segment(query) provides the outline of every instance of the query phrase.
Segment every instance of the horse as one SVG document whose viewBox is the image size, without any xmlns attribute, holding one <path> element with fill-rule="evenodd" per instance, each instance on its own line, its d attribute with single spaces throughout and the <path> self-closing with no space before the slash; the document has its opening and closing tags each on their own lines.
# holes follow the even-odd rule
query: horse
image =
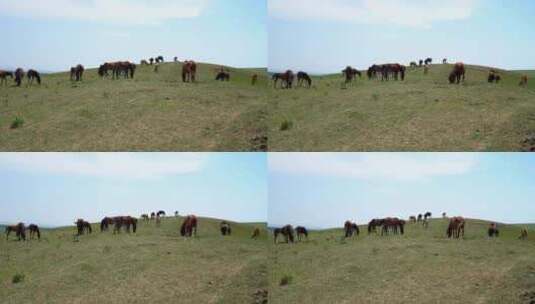
<svg viewBox="0 0 535 304">
<path fill-rule="evenodd" d="M 412 68 L 416 68 L 418 66 L 416 62 L 415 61 L 411 61 L 413 62 L 410 62 L 410 67 Z"/>
<path fill-rule="evenodd" d="M 421 59 L 419 61 L 419 66 L 421 67 L 422 66 L 424 61 Z"/>
<path fill-rule="evenodd" d="M 423 217 L 423 215 L 422 214 L 418 214 L 417 221 L 417 222 L 421 222 Z"/>
<path fill-rule="evenodd" d="M 109 225 L 112 225 L 114 222 L 114 218 L 106 217 L 105 217 L 101 220 L 100 231 L 102 232 L 107 231 L 109 229 Z"/>
<path fill-rule="evenodd" d="M 70 80 L 73 81 L 81 81 L 83 75 L 84 69 L 83 65 L 79 64 L 77 66 L 73 67 L 71 67 L 70 74 Z"/>
<path fill-rule="evenodd" d="M 225 221 L 222 221 L 220 224 L 220 231 L 223 236 L 230 235 L 231 235 L 231 227 L 229 223 Z"/>
<path fill-rule="evenodd" d="M 8 75 L 12 80 L 13 78 L 13 72 L 0 70 L 0 85 L 4 85 L 3 84 L 7 85 L 7 79 Z"/>
<path fill-rule="evenodd" d="M 381 66 L 381 69 L 382 81 L 386 80 L 387 82 L 389 79 L 389 75 L 392 74 L 392 76 L 397 82 L 399 74 L 401 77 L 401 81 L 404 81 L 405 75 L 405 70 L 406 70 L 405 66 L 396 63 L 392 64 L 385 64 Z"/>
<path fill-rule="evenodd" d="M 391 232 L 396 235 L 398 234 L 398 230 L 401 235 L 405 234 L 404 233 L 404 229 L 405 221 L 397 218 L 385 218 L 384 220 L 383 218 L 383 223 L 382 227 L 381 234 L 382 235 L 386 234 L 387 235 Z"/>
<path fill-rule="evenodd" d="M 274 242 L 277 243 L 277 239 L 279 234 L 282 234 L 285 238 L 285 242 L 288 243 L 294 243 L 294 230 L 292 226 L 290 225 L 286 225 L 281 228 L 275 228 L 274 231 Z"/>
<path fill-rule="evenodd" d="M 424 220 L 428 220 L 426 219 L 431 218 L 432 214 L 432 213 L 428 211 L 428 213 L 427 211 L 424 215 Z"/>
<path fill-rule="evenodd" d="M 368 224 L 368 234 L 371 234 L 372 232 L 377 233 L 377 227 L 381 227 L 383 224 L 384 219 L 372 219 Z"/>
<path fill-rule="evenodd" d="M 148 214 L 143 214 L 139 217 L 144 221 L 147 222 L 149 221 L 149 217 Z"/>
<path fill-rule="evenodd" d="M 166 215 L 165 211 L 161 210 L 160 209 L 157 213 L 157 216 L 166 216 Z"/>
<path fill-rule="evenodd" d="M 442 61 L 443 64 L 447 64 L 447 58 L 444 58 Z"/>
<path fill-rule="evenodd" d="M 306 228 L 302 226 L 298 226 L 295 228 L 296 236 L 297 234 L 297 239 L 298 241 L 302 241 L 303 237 L 308 240 L 308 232 Z"/>
<path fill-rule="evenodd" d="M 174 212 L 175 217 L 178 217 L 179 216 L 179 212 L 177 211 Z"/>
<path fill-rule="evenodd" d="M 256 85 L 258 79 L 258 75 L 257 74 L 253 74 L 251 78 L 251 85 L 254 86 Z"/>
<path fill-rule="evenodd" d="M 17 68 L 15 72 L 15 78 L 16 86 L 19 88 L 22 82 L 23 77 L 24 79 L 25 74 L 24 70 L 21 68 Z"/>
<path fill-rule="evenodd" d="M 155 218 L 156 214 L 155 212 L 151 212 L 150 217 L 151 221 L 152 220 Z"/>
<path fill-rule="evenodd" d="M 160 55 L 161 56 L 156 57 L 155 60 L 156 63 L 163 63 L 164 61 L 164 57 Z"/>
<path fill-rule="evenodd" d="M 35 78 L 37 82 L 40 86 L 41 82 L 41 78 L 40 73 L 35 70 L 31 69 L 27 71 L 28 83 L 30 87 L 33 83 L 33 81 Z"/>
<path fill-rule="evenodd" d="M 251 238 L 253 239 L 257 239 L 260 235 L 260 230 L 259 228 L 255 228 L 253 231 Z"/>
<path fill-rule="evenodd" d="M 183 82 L 195 82 L 196 69 L 197 69 L 196 63 L 193 61 L 185 60 L 182 66 L 182 78 Z"/>
<path fill-rule="evenodd" d="M 431 64 L 433 60 L 431 59 L 433 58 L 426 58 L 425 62 L 424 60 L 425 65 L 427 65 Z"/>
<path fill-rule="evenodd" d="M 346 238 L 348 237 L 352 237 L 356 234 L 358 236 L 360 232 L 357 224 L 352 222 L 348 220 L 344 224 L 344 234 Z"/>
<path fill-rule="evenodd" d="M 188 215 L 184 220 L 181 226 L 180 231 L 181 236 L 191 237 L 192 235 L 196 236 L 197 228 L 197 219 L 195 215 Z"/>
<path fill-rule="evenodd" d="M 358 75 L 360 79 L 361 75 L 361 72 L 356 69 L 352 68 L 351 66 L 347 66 L 343 71 L 342 69 L 342 73 L 345 77 L 345 84 L 352 82 L 355 78 L 356 80 L 356 75 Z"/>
<path fill-rule="evenodd" d="M 303 83 L 306 82 L 308 88 L 312 87 L 311 86 L 312 81 L 310 76 L 305 72 L 301 71 L 300 70 L 297 74 L 297 86 L 299 87 L 303 86 Z"/>
<path fill-rule="evenodd" d="M 291 89 L 293 84 L 294 74 L 291 70 L 288 70 L 284 73 L 274 73 L 272 77 L 272 79 L 274 83 L 274 87 L 275 89 L 278 81 L 279 80 L 281 80 L 281 88 L 284 88 Z"/>
<path fill-rule="evenodd" d="M 36 234 L 38 240 L 40 240 L 40 232 L 39 227 L 35 224 L 30 224 L 28 227 L 28 228 L 30 232 L 30 239 L 33 239 Z"/>
<path fill-rule="evenodd" d="M 178 57 L 175 56 L 173 60 L 174 62 L 178 62 Z"/>
<path fill-rule="evenodd" d="M 520 80 L 519 85 L 520 86 L 524 87 L 527 86 L 528 79 L 527 75 L 522 75 Z"/>
<path fill-rule="evenodd" d="M 521 233 L 518 239 L 524 240 L 527 239 L 528 235 L 528 229 L 525 227 L 524 226 L 521 230 Z"/>
<path fill-rule="evenodd" d="M 155 60 L 155 59 L 151 57 L 149 60 L 151 66 L 152 64 L 153 66 L 153 64 Z"/>
<path fill-rule="evenodd" d="M 499 83 L 500 79 L 501 81 L 501 76 L 497 74 L 494 70 L 491 70 L 489 73 L 488 78 L 488 82 L 491 83 Z"/>
<path fill-rule="evenodd" d="M 409 218 L 409 222 L 414 223 L 416 223 L 417 219 L 416 220 L 416 216 L 410 216 Z"/>
<path fill-rule="evenodd" d="M 130 226 L 132 226 L 132 229 L 133 233 L 136 233 L 137 227 L 137 219 L 133 217 L 129 216 L 118 216 L 113 218 L 114 228 L 114 234 L 116 233 L 120 233 L 122 227 L 125 227 L 126 232 L 130 234 Z"/>
<path fill-rule="evenodd" d="M 500 236 L 499 235 L 499 231 L 496 223 L 491 223 L 489 226 L 488 230 L 488 234 L 489 238 L 496 237 Z"/>
<path fill-rule="evenodd" d="M 25 225 L 21 222 L 15 225 L 7 226 L 5 228 L 6 238 L 7 241 L 11 232 L 15 232 L 19 242 L 20 240 L 21 242 L 21 238 L 24 242 L 26 240 L 25 227 Z"/>
<path fill-rule="evenodd" d="M 464 237 L 465 223 L 465 221 L 463 217 L 458 216 L 456 217 L 452 217 L 450 220 L 447 230 L 447 237 L 450 238 L 455 238 Z"/>
<path fill-rule="evenodd" d="M 220 81 L 229 81 L 230 79 L 230 74 L 226 72 L 222 71 L 220 71 L 216 76 L 215 80 Z"/>
<path fill-rule="evenodd" d="M 89 234 L 92 233 L 92 228 L 90 223 L 82 219 L 78 219 L 75 223 L 77 227 L 77 235 Z"/>
<path fill-rule="evenodd" d="M 116 62 L 113 66 L 113 77 L 114 79 L 118 79 L 121 74 L 122 74 L 124 78 L 134 78 L 135 71 L 136 67 L 136 65 L 127 61 L 123 61 L 125 62 Z"/>
<path fill-rule="evenodd" d="M 466 80 L 465 79 L 465 69 L 464 64 L 459 62 L 455 64 L 453 69 L 451 73 L 449 75 L 449 80 L 450 84 L 456 83 L 459 84 L 462 78 L 462 81 Z"/>
<path fill-rule="evenodd" d="M 447 218 L 447 213 L 445 212 L 442 213 L 442 218 L 445 219 Z"/>
</svg>

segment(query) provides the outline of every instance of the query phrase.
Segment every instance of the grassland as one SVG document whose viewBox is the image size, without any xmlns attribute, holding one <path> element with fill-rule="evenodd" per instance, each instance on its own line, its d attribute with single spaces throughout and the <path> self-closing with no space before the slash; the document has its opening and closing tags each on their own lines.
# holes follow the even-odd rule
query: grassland
<svg viewBox="0 0 535 304">
<path fill-rule="evenodd" d="M 342 239 L 342 229 L 337 229 L 311 232 L 308 241 L 295 244 L 271 244 L 269 281 L 270 291 L 270 303 L 533 303 L 535 299 L 535 238 L 533 230 L 527 241 L 518 240 L 519 226 L 500 225 L 500 238 L 488 240 L 486 233 L 488 222 L 473 219 L 467 222 L 465 239 L 451 240 L 445 238 L 447 220 L 436 219 L 431 221 L 427 230 L 418 224 L 407 224 L 406 235 L 382 237 L 377 235 L 369 235 L 361 229 L 361 235 L 352 239 Z M 281 280 L 286 277 L 289 283 L 281 286 Z"/>
<path fill-rule="evenodd" d="M 179 236 L 178 231 L 181 220 L 174 218 L 165 218 L 159 228 L 153 223 L 141 223 L 138 233 L 114 235 L 110 232 L 100 233 L 95 224 L 93 234 L 81 236 L 77 242 L 73 236 L 76 228 L 70 227 L 48 230 L 43 233 L 41 241 L 18 242 L 14 239 L 7 241 L 2 237 L 0 241 L 0 302 L 5 303 L 254 303 L 258 300 L 258 290 L 267 290 L 267 250 L 265 224 L 244 224 L 232 223 L 232 236 L 222 237 L 219 232 L 219 220 L 200 218 L 197 238 L 186 239 Z M 256 241 L 250 238 L 254 226 L 262 229 L 261 237 Z M 12 280 L 18 274 L 25 276 L 22 282 L 14 284 Z"/>
<path fill-rule="evenodd" d="M 86 69 L 83 82 L 71 83 L 68 72 L 44 75 L 42 86 L 26 87 L 26 80 L 20 89 L 11 85 L 0 87 L 0 151 L 254 151 L 266 149 L 266 78 L 264 69 L 240 69 L 230 68 L 231 80 L 225 83 L 214 81 L 216 65 L 198 64 L 197 84 L 181 83 L 181 64 L 167 63 L 159 66 L 159 72 L 155 73 L 152 66 L 138 66 L 135 79 L 125 80 L 100 79 L 94 69 Z M 256 86 L 251 86 L 251 76 L 256 73 L 260 78 Z M 24 121 L 18 128 L 10 128 L 17 117 Z"/>
<path fill-rule="evenodd" d="M 406 81 L 370 81 L 364 76 L 343 90 L 341 74 L 313 77 L 313 85 L 311 89 L 284 90 L 271 88 L 269 92 L 269 151 L 523 151 L 535 147 L 535 82 L 531 78 L 527 88 L 518 87 L 521 72 L 499 71 L 503 81 L 498 84 L 488 84 L 487 79 L 489 68 L 467 65 L 466 81 L 460 85 L 449 85 L 447 78 L 452 65 L 431 65 L 428 75 L 424 75 L 423 68 L 408 69 Z"/>
</svg>

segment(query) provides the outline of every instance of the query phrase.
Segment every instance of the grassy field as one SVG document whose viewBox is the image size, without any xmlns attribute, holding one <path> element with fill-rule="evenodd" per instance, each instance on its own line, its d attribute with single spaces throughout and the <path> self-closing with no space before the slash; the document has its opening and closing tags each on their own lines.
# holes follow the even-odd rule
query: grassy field
<svg viewBox="0 0 535 304">
<path fill-rule="evenodd" d="M 219 232 L 219 220 L 202 218 L 198 227 L 198 238 L 186 239 L 179 236 L 178 229 L 182 219 L 166 218 L 158 229 L 153 223 L 139 225 L 138 233 L 114 235 L 110 232 L 100 233 L 95 225 L 93 234 L 81 236 L 78 241 L 74 241 L 75 227 L 69 227 L 44 231 L 41 241 L 17 242 L 14 237 L 8 241 L 0 237 L 0 302 L 5 303 L 254 303 L 260 296 L 258 291 L 267 290 L 267 250 L 265 224 L 244 224 L 232 223 L 233 236 L 222 237 Z M 261 237 L 256 241 L 250 238 L 254 226 L 262 229 Z M 11 280 L 18 274 L 25 276 L 22 282 L 14 284 Z"/>
<path fill-rule="evenodd" d="M 271 244 L 269 281 L 270 291 L 270 303 L 534 303 L 535 299 L 535 233 L 532 229 L 528 241 L 517 240 L 520 229 L 516 226 L 501 225 L 499 239 L 487 239 L 486 234 L 488 222 L 473 220 L 467 221 L 465 240 L 450 240 L 445 238 L 447 220 L 437 219 L 431 221 L 427 230 L 418 224 L 407 224 L 406 235 L 382 237 L 368 234 L 361 229 L 361 235 L 352 239 L 343 240 L 341 229 L 312 232 L 308 241 L 296 244 Z M 282 278 L 287 278 L 289 284 L 281 285 Z"/>
<path fill-rule="evenodd" d="M 346 89 L 342 89 L 343 75 L 329 75 L 321 77 L 313 77 L 313 85 L 311 89 L 284 90 L 271 88 L 269 92 L 269 151 L 522 151 L 535 147 L 535 79 L 530 78 L 528 88 L 520 88 L 518 84 L 521 73 L 500 71 L 502 81 L 499 85 L 487 83 L 488 67 L 467 66 L 466 83 L 459 85 L 449 85 L 447 78 L 452 65 L 432 65 L 428 75 L 423 75 L 423 68 L 408 69 L 406 81 L 370 81 L 364 76 Z M 532 142 L 523 143 L 532 136 Z"/>
<path fill-rule="evenodd" d="M 131 80 L 100 79 L 94 69 L 86 70 L 83 83 L 70 82 L 68 73 L 45 74 L 42 86 L 26 87 L 26 78 L 22 88 L 0 86 L 0 151 L 250 151 L 265 150 L 267 129 L 266 116 L 266 74 L 264 69 L 240 69 L 230 68 L 231 81 L 227 83 L 214 81 L 216 65 L 198 64 L 198 84 L 181 83 L 181 64 L 167 63 L 159 66 L 159 73 L 154 73 L 152 66 L 138 66 L 135 79 Z M 256 86 L 251 86 L 251 77 L 255 72 L 260 78 Z M 21 127 L 13 129 L 12 125 L 17 117 L 24 121 Z"/>
</svg>

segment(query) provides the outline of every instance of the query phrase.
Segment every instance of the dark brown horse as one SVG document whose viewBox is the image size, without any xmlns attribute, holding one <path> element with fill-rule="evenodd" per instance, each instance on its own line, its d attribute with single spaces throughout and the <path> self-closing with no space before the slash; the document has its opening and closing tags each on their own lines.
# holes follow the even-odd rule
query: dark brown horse
<svg viewBox="0 0 535 304">
<path fill-rule="evenodd" d="M 417 219 L 416 221 L 416 216 L 410 216 L 409 218 L 409 222 L 414 223 L 416 223 Z"/>
<path fill-rule="evenodd" d="M 136 234 L 137 226 L 137 219 L 133 217 L 129 216 L 118 216 L 111 219 L 113 219 L 114 229 L 114 235 L 115 233 L 119 233 L 121 232 L 121 228 L 124 227 L 126 232 L 130 234 L 130 228 L 132 225 L 132 232 Z"/>
<path fill-rule="evenodd" d="M 26 238 L 25 230 L 25 226 L 22 222 L 15 225 L 7 226 L 5 227 L 6 239 L 7 241 L 11 232 L 17 233 L 16 234 L 16 235 L 19 241 L 24 240 L 25 242 Z"/>
<path fill-rule="evenodd" d="M 13 72 L 0 70 L 0 85 L 7 85 L 7 79 L 8 75 L 12 80 L 13 78 Z"/>
<path fill-rule="evenodd" d="M 393 79 L 397 81 L 399 79 L 398 74 L 400 77 L 401 81 L 404 81 L 406 68 L 404 66 L 397 63 L 392 63 L 394 64 L 383 64 L 381 67 L 381 74 L 383 82 L 384 80 L 388 81 L 390 77 L 391 75 Z"/>
<path fill-rule="evenodd" d="M 297 236 L 297 240 L 300 241 L 304 238 L 308 240 L 308 232 L 306 228 L 302 226 L 297 226 L 295 229 L 296 234 Z"/>
<path fill-rule="evenodd" d="M 450 84 L 456 83 L 459 84 L 461 80 L 464 81 L 465 79 L 465 69 L 464 64 L 459 62 L 455 64 L 453 69 L 449 76 L 449 80 Z"/>
<path fill-rule="evenodd" d="M 260 230 L 259 228 L 255 228 L 253 231 L 253 233 L 251 237 L 253 239 L 257 239 L 260 235 Z"/>
<path fill-rule="evenodd" d="M 416 62 L 412 61 L 411 63 L 410 61 L 410 67 L 412 68 L 416 68 L 418 66 Z"/>
<path fill-rule="evenodd" d="M 488 234 L 489 238 L 496 237 L 500 236 L 499 235 L 499 230 L 496 223 L 490 223 L 488 230 Z"/>
<path fill-rule="evenodd" d="M 143 214 L 139 217 L 144 221 L 147 222 L 149 221 L 149 217 L 148 214 Z"/>
<path fill-rule="evenodd" d="M 432 213 L 428 211 L 428 213 L 427 211 L 424 215 L 424 220 L 428 220 L 426 219 L 431 218 L 432 214 Z"/>
<path fill-rule="evenodd" d="M 300 70 L 297 74 L 297 86 L 299 87 L 303 86 L 303 83 L 306 83 L 306 87 L 310 88 L 312 83 L 311 77 L 305 72 L 301 71 Z"/>
<path fill-rule="evenodd" d="M 90 223 L 82 219 L 78 219 L 75 223 L 77 227 L 77 235 L 82 235 L 86 233 L 92 233 L 92 228 Z"/>
<path fill-rule="evenodd" d="M 447 58 L 444 58 L 442 61 L 443 64 L 447 64 Z"/>
<path fill-rule="evenodd" d="M 157 212 L 157 216 L 166 216 L 166 212 L 162 210 L 160 210 Z"/>
<path fill-rule="evenodd" d="M 519 81 L 519 86 L 525 87 L 526 85 L 527 87 L 528 79 L 527 75 L 522 75 L 521 78 L 520 83 Z"/>
<path fill-rule="evenodd" d="M 25 74 L 24 70 L 21 68 L 17 68 L 15 72 L 15 78 L 16 86 L 19 88 L 22 82 L 23 77 L 24 79 Z"/>
<path fill-rule="evenodd" d="M 417 221 L 420 222 L 422 221 L 423 215 L 422 214 L 418 214 Z"/>
<path fill-rule="evenodd" d="M 405 221 L 397 218 L 386 218 L 382 220 L 382 226 L 381 235 L 387 235 L 390 233 L 397 235 L 398 233 L 402 235 L 404 234 L 404 229 Z"/>
<path fill-rule="evenodd" d="M 277 239 L 279 234 L 282 234 L 285 238 L 285 242 L 288 243 L 294 243 L 294 230 L 292 226 L 290 225 L 286 225 L 281 228 L 275 228 L 274 231 L 274 242 L 277 243 Z"/>
<path fill-rule="evenodd" d="M 368 234 L 375 233 L 377 233 L 377 227 L 381 227 L 383 224 L 384 219 L 372 219 L 368 224 Z"/>
<path fill-rule="evenodd" d="M 188 215 L 184 220 L 181 226 L 180 231 L 181 236 L 191 237 L 192 235 L 196 236 L 197 228 L 197 219 L 195 215 Z"/>
<path fill-rule="evenodd" d="M 425 65 L 427 65 L 431 64 L 433 60 L 431 59 L 433 58 L 426 58 L 426 60 L 424 62 Z"/>
<path fill-rule="evenodd" d="M 501 76 L 494 71 L 495 70 L 490 70 L 489 73 L 488 78 L 488 82 L 491 83 L 499 83 L 501 79 Z"/>
<path fill-rule="evenodd" d="M 34 78 L 40 86 L 41 82 L 41 78 L 40 74 L 36 70 L 30 69 L 27 73 L 28 81 L 28 85 L 31 86 L 33 84 Z"/>
<path fill-rule="evenodd" d="M 155 219 L 156 215 L 156 213 L 155 212 L 151 212 L 150 217 L 151 220 Z"/>
<path fill-rule="evenodd" d="M 352 222 L 348 220 L 344 224 L 344 236 L 347 237 L 345 238 L 352 237 L 356 234 L 358 236 L 360 232 L 360 231 L 357 224 Z"/>
<path fill-rule="evenodd" d="M 109 226 L 114 224 L 114 218 L 108 217 L 104 217 L 101 221 L 100 230 L 101 232 L 108 231 L 109 227 Z"/>
<path fill-rule="evenodd" d="M 136 69 L 136 65 L 127 61 L 123 61 L 125 62 L 116 62 L 113 66 L 113 77 L 114 79 L 118 79 L 121 75 L 125 78 L 134 78 L 135 71 Z"/>
<path fill-rule="evenodd" d="M 345 84 L 352 82 L 356 77 L 358 74 L 359 78 L 362 76 L 361 72 L 356 69 L 352 68 L 351 66 L 347 66 L 343 71 L 342 69 L 342 73 L 345 77 Z"/>
<path fill-rule="evenodd" d="M 164 57 L 160 55 L 161 56 L 158 56 L 155 58 L 155 62 L 158 63 L 163 63 L 164 61 Z"/>
<path fill-rule="evenodd" d="M 182 65 L 182 78 L 183 82 L 195 82 L 196 71 L 197 67 L 195 62 L 190 60 L 186 60 Z"/>
<path fill-rule="evenodd" d="M 29 232 L 30 230 L 30 239 L 33 239 L 36 235 L 39 241 L 40 239 L 40 231 L 39 227 L 35 224 L 30 224 L 28 227 Z"/>
<path fill-rule="evenodd" d="M 230 235 L 231 235 L 231 227 L 229 223 L 225 221 L 222 221 L 220 224 L 220 231 L 223 236 Z"/>
<path fill-rule="evenodd" d="M 457 216 L 459 217 L 452 217 L 450 220 L 447 230 L 447 237 L 450 238 L 455 238 L 464 237 L 465 221 L 463 217 Z"/>
<path fill-rule="evenodd" d="M 254 86 L 255 86 L 258 80 L 258 76 L 257 74 L 253 74 L 251 78 L 251 85 Z"/>
<path fill-rule="evenodd" d="M 230 79 L 230 74 L 226 72 L 222 71 L 220 71 L 216 76 L 215 80 L 220 81 L 229 81 Z"/>
<path fill-rule="evenodd" d="M 71 67 L 71 71 L 70 76 L 71 81 L 82 81 L 82 77 L 85 69 L 83 65 L 79 64 L 77 66 L 73 67 Z"/>
<path fill-rule="evenodd" d="M 272 75 L 272 79 L 274 83 L 274 87 L 276 88 L 277 83 L 280 79 L 281 83 L 281 88 L 291 89 L 295 75 L 294 74 L 291 70 L 287 70 L 286 72 L 282 73 L 275 73 Z"/>
</svg>

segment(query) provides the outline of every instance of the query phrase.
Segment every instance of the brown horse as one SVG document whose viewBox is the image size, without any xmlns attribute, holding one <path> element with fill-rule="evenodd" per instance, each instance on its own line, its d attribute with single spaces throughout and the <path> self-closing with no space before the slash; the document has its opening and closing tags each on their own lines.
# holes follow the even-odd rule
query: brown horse
<svg viewBox="0 0 535 304">
<path fill-rule="evenodd" d="M 274 242 L 277 243 L 277 239 L 279 234 L 282 234 L 285 238 L 285 242 L 288 243 L 294 243 L 294 230 L 292 226 L 290 225 L 286 225 L 281 228 L 275 228 L 274 231 Z"/>
<path fill-rule="evenodd" d="M 30 239 L 33 239 L 35 235 L 36 237 L 37 235 L 38 240 L 40 240 L 40 231 L 39 227 L 35 224 L 30 224 L 28 227 L 28 228 L 30 232 Z"/>
<path fill-rule="evenodd" d="M 108 217 L 104 217 L 101 221 L 100 230 L 101 232 L 106 231 L 108 231 L 110 225 L 114 224 L 114 218 Z"/>
<path fill-rule="evenodd" d="M 274 88 L 276 88 L 277 83 L 280 79 L 281 83 L 281 88 L 291 89 L 292 87 L 293 82 L 294 78 L 294 73 L 290 70 L 285 71 L 287 72 L 281 73 L 275 73 L 272 75 L 272 79 L 274 83 Z"/>
<path fill-rule="evenodd" d="M 181 226 L 180 231 L 181 236 L 191 237 L 192 235 L 196 236 L 197 228 L 197 219 L 195 215 L 188 215 L 184 220 Z"/>
<path fill-rule="evenodd" d="M 73 81 L 81 81 L 82 79 L 83 74 L 84 70 L 85 70 L 83 65 L 79 64 L 77 66 L 73 67 L 71 67 L 70 74 L 70 80 Z"/>
<path fill-rule="evenodd" d="M 410 216 L 409 218 L 409 222 L 414 223 L 416 223 L 417 219 L 416 221 L 416 216 Z"/>
<path fill-rule="evenodd" d="M 253 233 L 251 237 L 253 239 L 257 239 L 260 235 L 260 230 L 259 228 L 255 228 L 253 231 Z"/>
<path fill-rule="evenodd" d="M 456 83 L 459 84 L 462 78 L 462 81 L 466 80 L 465 79 L 465 68 L 464 64 L 459 62 L 455 64 L 453 69 L 449 76 L 449 80 L 450 84 Z"/>
<path fill-rule="evenodd" d="M 384 219 L 372 219 L 368 224 L 368 234 L 371 234 L 372 232 L 377 233 L 377 227 L 381 227 L 383 224 Z"/>
<path fill-rule="evenodd" d="M 496 223 L 490 223 L 488 230 L 488 234 L 489 238 L 496 237 L 500 236 L 499 235 L 499 231 Z"/>
<path fill-rule="evenodd" d="M 520 80 L 519 85 L 520 86 L 524 87 L 527 86 L 528 79 L 527 75 L 522 75 Z"/>
<path fill-rule="evenodd" d="M 417 221 L 417 222 L 421 222 L 423 217 L 423 215 L 422 214 L 418 214 Z"/>
<path fill-rule="evenodd" d="M 136 67 L 136 65 L 127 61 L 123 61 L 125 62 L 118 62 L 114 63 L 112 67 L 113 73 L 113 77 L 114 79 L 118 79 L 121 75 L 125 78 L 134 78 L 135 71 Z"/>
<path fill-rule="evenodd" d="M 164 57 L 160 55 L 161 56 L 158 56 L 155 58 L 155 62 L 158 63 L 163 63 L 164 61 Z"/>
<path fill-rule="evenodd" d="M 254 86 L 255 86 L 258 80 L 258 76 L 257 74 L 253 74 L 251 78 L 251 85 Z"/>
<path fill-rule="evenodd" d="M 432 214 L 432 213 L 428 211 L 428 213 L 427 211 L 424 215 L 424 220 L 428 220 L 426 219 L 431 218 Z"/>
<path fill-rule="evenodd" d="M 229 223 L 225 221 L 222 221 L 220 224 L 220 231 L 223 236 L 230 235 L 231 235 L 231 227 Z"/>
<path fill-rule="evenodd" d="M 308 232 L 306 228 L 302 226 L 297 226 L 295 229 L 296 234 L 297 236 L 297 240 L 301 242 L 304 237 L 307 241 L 308 239 Z"/>
<path fill-rule="evenodd" d="M 424 62 L 425 65 L 427 65 L 431 64 L 433 60 L 431 59 L 433 58 L 427 58 Z"/>
<path fill-rule="evenodd" d="M 120 233 L 122 227 L 124 227 L 126 232 L 130 234 L 130 228 L 132 225 L 132 229 L 133 233 L 136 233 L 137 227 L 137 219 L 133 217 L 129 216 L 116 216 L 118 217 L 113 217 L 114 229 L 114 234 L 116 233 Z"/>
<path fill-rule="evenodd" d="M 34 78 L 40 86 L 41 82 L 41 78 L 40 74 L 36 70 L 30 69 L 27 73 L 28 81 L 28 85 L 31 86 L 33 84 Z"/>
<path fill-rule="evenodd" d="M 216 76 L 215 80 L 220 81 L 229 81 L 230 79 L 230 74 L 226 72 L 222 71 L 220 71 Z"/>
<path fill-rule="evenodd" d="M 416 62 L 412 61 L 411 63 L 410 61 L 410 67 L 412 68 L 416 68 L 418 66 Z"/>
<path fill-rule="evenodd" d="M 387 235 L 390 233 L 397 235 L 398 233 L 402 235 L 404 234 L 404 229 L 405 221 L 397 218 L 386 218 L 382 220 L 382 226 L 381 235 Z"/>
<path fill-rule="evenodd" d="M 149 217 L 148 214 L 143 214 L 139 217 L 144 221 L 147 222 L 149 221 Z"/>
<path fill-rule="evenodd" d="M 186 60 L 182 65 L 182 78 L 183 82 L 195 82 L 196 71 L 197 67 L 195 62 L 190 60 Z"/>
<path fill-rule="evenodd" d="M 303 83 L 306 83 L 306 87 L 310 88 L 311 86 L 312 81 L 310 76 L 305 72 L 301 71 L 300 70 L 297 74 L 297 86 L 299 87 L 303 86 Z"/>
<path fill-rule="evenodd" d="M 489 73 L 488 78 L 488 82 L 491 83 L 499 83 L 500 79 L 501 81 L 501 76 L 497 74 L 494 70 L 491 70 Z"/>
<path fill-rule="evenodd" d="M 5 227 L 6 239 L 7 241 L 9 237 L 9 235 L 11 232 L 15 232 L 18 239 L 20 241 L 21 239 L 25 241 L 26 240 L 25 227 L 25 226 L 22 222 L 15 225 L 7 226 Z"/>
<path fill-rule="evenodd" d="M 77 235 L 82 235 L 85 233 L 92 233 L 92 228 L 90 223 L 82 219 L 78 219 L 75 223 L 77 227 Z"/>
<path fill-rule="evenodd" d="M 7 85 L 7 79 L 8 75 L 12 80 L 13 78 L 13 72 L 0 70 L 0 85 Z"/>
<path fill-rule="evenodd" d="M 459 217 L 452 217 L 450 220 L 447 230 L 447 234 L 448 238 L 455 238 L 464 237 L 465 221 L 463 217 L 457 216 Z"/>
<path fill-rule="evenodd" d="M 388 81 L 391 74 L 393 79 L 397 81 L 399 79 L 398 74 L 400 77 L 402 82 L 403 80 L 404 82 L 406 67 L 397 63 L 392 63 L 394 64 L 383 64 L 381 67 L 381 73 L 382 79 L 380 80 L 384 81 L 384 80 Z"/>
<path fill-rule="evenodd" d="M 523 240 L 527 239 L 528 235 L 528 229 L 525 227 L 524 226 L 521 230 L 521 235 L 520 233 L 519 239 Z"/>
<path fill-rule="evenodd" d="M 361 72 L 356 69 L 352 68 L 351 66 L 347 66 L 343 71 L 342 69 L 342 73 L 345 77 L 345 84 L 352 82 L 356 77 L 358 74 L 359 78 L 362 76 Z"/>
<path fill-rule="evenodd" d="M 360 232 L 357 224 L 352 222 L 348 220 L 344 224 L 344 234 L 346 238 L 351 237 L 352 237 L 356 234 L 358 236 Z"/>
<path fill-rule="evenodd" d="M 21 68 L 17 68 L 15 72 L 15 78 L 16 86 L 19 88 L 22 82 L 23 77 L 24 79 L 25 74 L 24 70 Z"/>
</svg>

